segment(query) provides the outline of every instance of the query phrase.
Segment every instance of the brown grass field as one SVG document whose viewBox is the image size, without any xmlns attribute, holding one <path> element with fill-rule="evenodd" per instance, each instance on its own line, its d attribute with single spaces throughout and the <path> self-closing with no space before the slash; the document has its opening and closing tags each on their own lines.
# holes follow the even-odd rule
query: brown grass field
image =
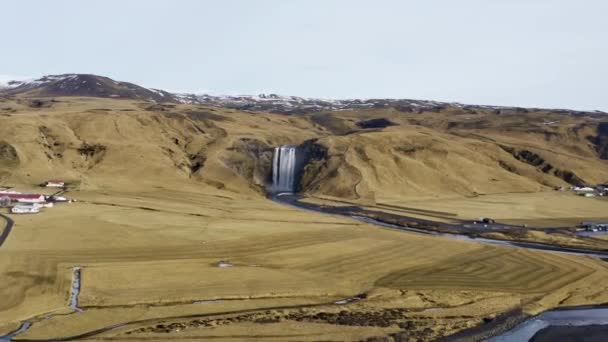
<svg viewBox="0 0 608 342">
<path fill-rule="evenodd" d="M 270 340 L 281 341 L 358 340 L 407 333 L 411 340 L 431 341 L 475 325 L 518 306 L 531 314 L 557 306 L 608 303 L 608 263 L 597 259 L 487 245 L 386 229 L 344 218 L 308 212 L 274 203 L 262 195 L 269 155 L 273 146 L 315 138 L 328 149 L 327 159 L 305 191 L 310 195 L 372 205 L 385 204 L 445 213 L 462 219 L 490 216 L 506 222 L 533 222 L 545 226 L 605 217 L 608 202 L 549 191 L 553 186 L 565 185 L 564 180 L 515 159 L 496 144 L 520 146 L 523 136 L 531 148 L 554 164 L 594 183 L 608 179 L 606 163 L 582 148 L 573 134 L 552 145 L 535 133 L 499 132 L 498 128 L 446 131 L 447 113 L 407 114 L 393 111 L 341 112 L 335 116 L 350 128 L 358 118 L 387 117 L 401 124 L 381 131 L 338 135 L 304 117 L 180 105 L 163 111 L 146 109 L 149 105 L 141 102 L 63 97 L 49 109 L 31 109 L 17 99 L 3 99 L 2 107 L 13 107 L 18 111 L 0 115 L 0 134 L 5 153 L 0 156 L 0 184 L 25 190 L 48 178 L 63 178 L 77 184 L 65 195 L 79 201 L 46 209 L 37 216 L 13 216 L 16 225 L 0 251 L 0 335 L 15 329 L 21 321 L 32 320 L 33 326 L 18 338 L 36 340 L 74 336 L 116 324 L 130 323 L 92 337 L 119 341 L 180 340 Z M 82 266 L 82 286 L 77 313 L 68 307 L 72 273 L 71 266 Z M 570 119 L 554 130 L 565 131 L 587 119 Z M 339 306 L 333 302 L 365 293 L 363 300 Z M 83 153 L 83 144 L 104 146 Z M 511 172 L 498 165 L 499 160 L 512 164 Z M 195 110 L 203 113 L 196 118 L 183 114 Z M 218 268 L 219 261 L 230 263 L 232 267 Z M 516 118 L 500 118 L 504 124 Z"/>
<path fill-rule="evenodd" d="M 554 306 L 602 302 L 608 299 L 605 286 L 599 284 L 608 277 L 605 263 L 590 258 L 566 256 L 476 244 L 383 229 L 341 218 L 299 211 L 264 200 L 235 196 L 231 199 L 198 192 L 181 192 L 156 190 L 145 193 L 73 191 L 69 193 L 80 202 L 60 205 L 37 216 L 15 217 L 16 227 L 0 253 L 2 277 L 9 281 L 1 288 L 3 301 L 0 316 L 5 331 L 13 329 L 18 321 L 48 313 L 70 313 L 67 307 L 72 265 L 82 265 L 82 288 L 79 305 L 85 312 L 59 315 L 38 322 L 20 338 L 40 339 L 75 335 L 118 323 L 155 318 L 160 320 L 126 327 L 101 335 L 115 339 L 154 336 L 159 332 L 138 330 L 157 326 L 160 322 L 187 323 L 170 337 L 183 339 L 207 336 L 224 337 L 229 340 L 258 335 L 278 340 L 318 340 L 319 334 L 329 334 L 339 340 L 379 336 L 397 332 L 399 323 L 413 321 L 420 330 L 429 328 L 428 319 L 436 322 L 424 336 L 429 339 L 462 329 L 490 316 L 520 305 L 533 312 Z M 366 324 L 335 324 L 331 318 L 314 318 L 320 312 L 336 315 L 368 315 Z M 216 313 L 209 329 L 189 325 L 193 319 L 161 319 L 167 317 Z M 342 306 L 331 305 L 309 306 L 320 303 L 329 303 L 364 292 L 369 296 L 361 302 Z M 234 317 L 226 312 L 251 308 L 254 317 Z M 230 262 L 234 267 L 218 268 L 218 261 Z M 386 311 L 408 309 L 386 318 Z M 169 204 L 162 203 L 158 198 L 173 198 Z M 301 322 L 289 315 L 305 315 Z M 283 310 L 265 308 L 302 306 Z M 199 305 L 192 302 L 217 300 Z"/>
</svg>

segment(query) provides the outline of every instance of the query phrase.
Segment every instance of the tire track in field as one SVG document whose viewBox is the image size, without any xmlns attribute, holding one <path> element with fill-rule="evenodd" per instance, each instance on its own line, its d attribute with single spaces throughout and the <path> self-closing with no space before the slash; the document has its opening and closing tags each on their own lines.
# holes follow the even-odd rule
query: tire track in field
<svg viewBox="0 0 608 342">
<path fill-rule="evenodd" d="M 483 252 L 476 252 L 472 253 L 469 261 L 463 261 L 456 258 L 453 262 L 444 263 L 439 265 L 435 264 L 401 270 L 388 275 L 378 280 L 376 284 L 382 286 L 405 288 L 440 288 L 444 287 L 455 288 L 504 289 L 509 291 L 526 293 L 551 291 L 561 287 L 592 274 L 595 270 L 571 260 L 566 260 L 560 256 L 553 256 L 549 258 L 533 255 L 527 252 L 510 251 L 496 256 L 488 256 Z M 471 269 L 467 264 L 475 263 L 477 267 Z"/>
</svg>

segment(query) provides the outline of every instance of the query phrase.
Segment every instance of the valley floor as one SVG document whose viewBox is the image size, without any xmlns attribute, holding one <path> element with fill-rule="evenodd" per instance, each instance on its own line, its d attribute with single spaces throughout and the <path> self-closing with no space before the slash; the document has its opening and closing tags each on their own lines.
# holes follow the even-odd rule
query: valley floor
<svg viewBox="0 0 608 342">
<path fill-rule="evenodd" d="M 412 197 L 386 197 L 378 196 L 372 206 L 389 212 L 402 213 L 408 213 L 418 217 L 448 222 L 455 219 L 472 221 L 478 220 L 482 217 L 488 217 L 504 223 L 518 225 L 526 225 L 540 228 L 575 227 L 583 221 L 608 221 L 608 199 L 600 197 L 592 198 L 586 198 L 570 192 L 547 191 L 543 192 L 513 193 L 503 193 L 489 194 L 465 197 L 461 196 Z M 317 196 L 311 202 L 323 203 L 323 202 L 346 205 L 353 204 L 369 205 L 364 202 L 349 202 L 342 199 L 322 196 Z"/>
<path fill-rule="evenodd" d="M 72 191 L 68 195 L 80 201 L 67 205 L 61 205 L 35 216 L 13 216 L 16 225 L 0 250 L 0 335 L 16 329 L 23 320 L 34 324 L 18 338 L 33 340 L 64 338 L 99 331 L 92 336 L 117 340 L 145 340 L 171 337 L 186 340 L 201 338 L 236 340 L 252 337 L 268 340 L 354 340 L 390 335 L 413 339 L 432 340 L 490 320 L 500 313 L 519 308 L 530 314 L 558 306 L 608 302 L 608 264 L 596 259 L 478 244 L 385 229 L 348 219 L 303 211 L 278 204 L 255 195 L 250 196 L 208 188 L 184 187 L 180 189 L 157 188 L 146 191 L 119 191 L 115 189 Z M 81 266 L 82 285 L 78 306 L 84 310 L 76 313 L 68 307 L 73 266 Z M 408 207 L 418 206 L 438 211 L 453 211 L 449 206 L 406 203 Z M 340 301 L 354 296 L 360 299 L 347 303 Z"/>
</svg>

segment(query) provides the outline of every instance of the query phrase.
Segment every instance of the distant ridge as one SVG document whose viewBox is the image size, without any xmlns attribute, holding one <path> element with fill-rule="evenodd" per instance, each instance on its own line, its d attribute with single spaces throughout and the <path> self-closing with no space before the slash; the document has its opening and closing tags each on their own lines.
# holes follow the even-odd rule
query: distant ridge
<svg viewBox="0 0 608 342">
<path fill-rule="evenodd" d="M 601 111 L 583 111 L 563 109 L 548 109 L 494 106 L 472 105 L 422 100 L 398 99 L 345 99 L 337 100 L 308 98 L 293 96 L 284 96 L 273 94 L 222 96 L 200 94 L 174 93 L 158 89 L 143 87 L 132 83 L 117 81 L 107 77 L 89 74 L 64 74 L 60 75 L 48 75 L 37 79 L 26 81 L 10 81 L 4 85 L 0 85 L 0 95 L 13 95 L 31 97 L 56 97 L 69 96 L 96 97 L 150 101 L 162 103 L 200 104 L 241 110 L 264 111 L 288 114 L 309 113 L 329 111 L 391 108 L 404 112 L 437 112 L 451 108 L 458 108 L 466 112 L 473 112 L 477 110 L 490 110 L 500 113 L 524 113 L 540 111 L 578 115 L 588 115 L 607 114 Z"/>
<path fill-rule="evenodd" d="M 137 99 L 160 102 L 175 101 L 171 96 L 170 93 L 148 89 L 131 83 L 115 81 L 107 77 L 85 74 L 64 74 L 60 75 L 50 75 L 29 81 L 9 81 L 4 89 L 0 89 L 0 94 L 29 96 L 50 97 L 70 96 L 99 97 L 131 99 Z"/>
</svg>

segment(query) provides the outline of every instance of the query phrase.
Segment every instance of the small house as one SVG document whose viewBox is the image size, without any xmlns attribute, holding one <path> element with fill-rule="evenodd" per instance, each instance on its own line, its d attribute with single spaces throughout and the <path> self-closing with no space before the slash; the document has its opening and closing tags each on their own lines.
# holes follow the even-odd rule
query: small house
<svg viewBox="0 0 608 342">
<path fill-rule="evenodd" d="M 593 192 L 596 190 L 590 187 L 575 187 L 574 186 L 573 191 L 578 192 L 584 193 L 585 192 Z"/>
<path fill-rule="evenodd" d="M 36 206 L 17 205 L 11 208 L 11 213 L 16 214 L 32 214 L 39 213 L 40 211 L 40 207 Z"/>
</svg>

